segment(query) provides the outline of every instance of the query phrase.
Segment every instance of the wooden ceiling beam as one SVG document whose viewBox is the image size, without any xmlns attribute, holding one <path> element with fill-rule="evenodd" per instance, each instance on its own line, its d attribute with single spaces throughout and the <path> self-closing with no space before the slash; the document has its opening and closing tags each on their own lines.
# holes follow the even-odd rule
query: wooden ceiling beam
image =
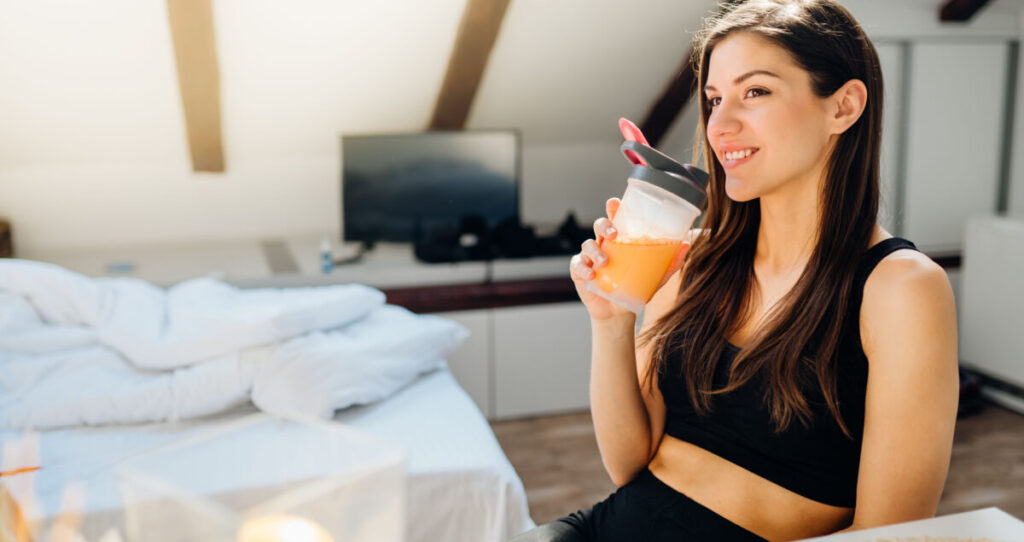
<svg viewBox="0 0 1024 542">
<path fill-rule="evenodd" d="M 194 172 L 224 172 L 224 163 L 222 139 L 219 66 L 216 53 L 214 27 L 211 0 L 167 0 L 168 13 L 180 91 L 183 105 L 188 142 Z"/>
<path fill-rule="evenodd" d="M 467 6 L 462 18 L 457 36 L 429 126 L 430 130 L 460 130 L 464 128 L 510 0 L 468 0 Z"/>
<path fill-rule="evenodd" d="M 969 20 L 988 3 L 988 0 L 947 0 L 939 9 L 940 20 L 944 22 L 965 22 Z"/>
<path fill-rule="evenodd" d="M 641 130 L 651 146 L 656 147 L 669 130 L 672 124 L 691 99 L 696 82 L 696 74 L 690 58 L 692 52 L 692 48 L 687 51 L 681 66 L 677 69 L 675 77 L 670 80 L 661 95 L 650 108 L 640 126 Z"/>
</svg>

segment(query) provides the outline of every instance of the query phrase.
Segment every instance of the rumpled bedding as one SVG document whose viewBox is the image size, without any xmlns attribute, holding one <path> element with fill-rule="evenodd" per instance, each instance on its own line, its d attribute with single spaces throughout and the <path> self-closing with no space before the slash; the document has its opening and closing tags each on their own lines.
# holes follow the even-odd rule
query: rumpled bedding
<svg viewBox="0 0 1024 542">
<path fill-rule="evenodd" d="M 0 259 L 0 429 L 48 428 L 177 420 L 212 415 L 250 400 L 264 412 L 331 417 L 336 410 L 385 399 L 422 374 L 444 366 L 446 357 L 470 335 L 467 329 L 452 320 L 430 315 L 417 315 L 386 302 L 383 292 L 360 284 L 284 289 L 239 289 L 209 277 L 189 280 L 165 289 L 134 278 L 90 278 L 49 263 Z"/>
</svg>

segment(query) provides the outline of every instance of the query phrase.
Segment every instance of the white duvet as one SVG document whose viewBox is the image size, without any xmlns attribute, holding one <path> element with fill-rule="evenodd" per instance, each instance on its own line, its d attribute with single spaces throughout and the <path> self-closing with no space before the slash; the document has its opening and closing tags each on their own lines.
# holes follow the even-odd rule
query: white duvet
<svg viewBox="0 0 1024 542">
<path fill-rule="evenodd" d="M 337 409 L 387 398 L 422 373 L 444 366 L 445 358 L 470 334 L 461 324 L 437 316 L 419 315 L 386 303 L 381 291 L 357 284 L 307 288 L 241 290 L 209 277 L 187 281 L 165 290 L 141 280 L 125 278 L 93 279 L 51 264 L 22 260 L 0 260 L 0 428 L 46 428 L 186 419 L 217 413 L 250 400 L 264 411 L 330 417 Z"/>
</svg>

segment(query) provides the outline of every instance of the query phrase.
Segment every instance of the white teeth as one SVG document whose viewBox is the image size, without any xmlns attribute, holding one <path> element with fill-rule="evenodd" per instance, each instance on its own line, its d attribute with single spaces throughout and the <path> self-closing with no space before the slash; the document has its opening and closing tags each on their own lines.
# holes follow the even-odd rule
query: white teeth
<svg viewBox="0 0 1024 542">
<path fill-rule="evenodd" d="M 724 154 L 724 157 L 728 160 L 736 160 L 744 158 L 748 156 L 754 152 L 753 148 L 740 151 L 729 152 Z"/>
</svg>

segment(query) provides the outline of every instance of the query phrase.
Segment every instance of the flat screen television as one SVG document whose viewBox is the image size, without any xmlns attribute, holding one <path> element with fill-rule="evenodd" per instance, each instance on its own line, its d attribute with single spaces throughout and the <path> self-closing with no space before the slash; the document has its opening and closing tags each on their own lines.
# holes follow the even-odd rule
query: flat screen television
<svg viewBox="0 0 1024 542">
<path fill-rule="evenodd" d="M 372 247 L 375 242 L 414 242 L 425 233 L 432 230 L 457 228 L 462 221 L 472 220 L 492 228 L 508 219 L 519 219 L 520 138 L 517 130 L 470 130 L 372 135 L 342 135 L 342 227 L 344 240 Z"/>
</svg>

